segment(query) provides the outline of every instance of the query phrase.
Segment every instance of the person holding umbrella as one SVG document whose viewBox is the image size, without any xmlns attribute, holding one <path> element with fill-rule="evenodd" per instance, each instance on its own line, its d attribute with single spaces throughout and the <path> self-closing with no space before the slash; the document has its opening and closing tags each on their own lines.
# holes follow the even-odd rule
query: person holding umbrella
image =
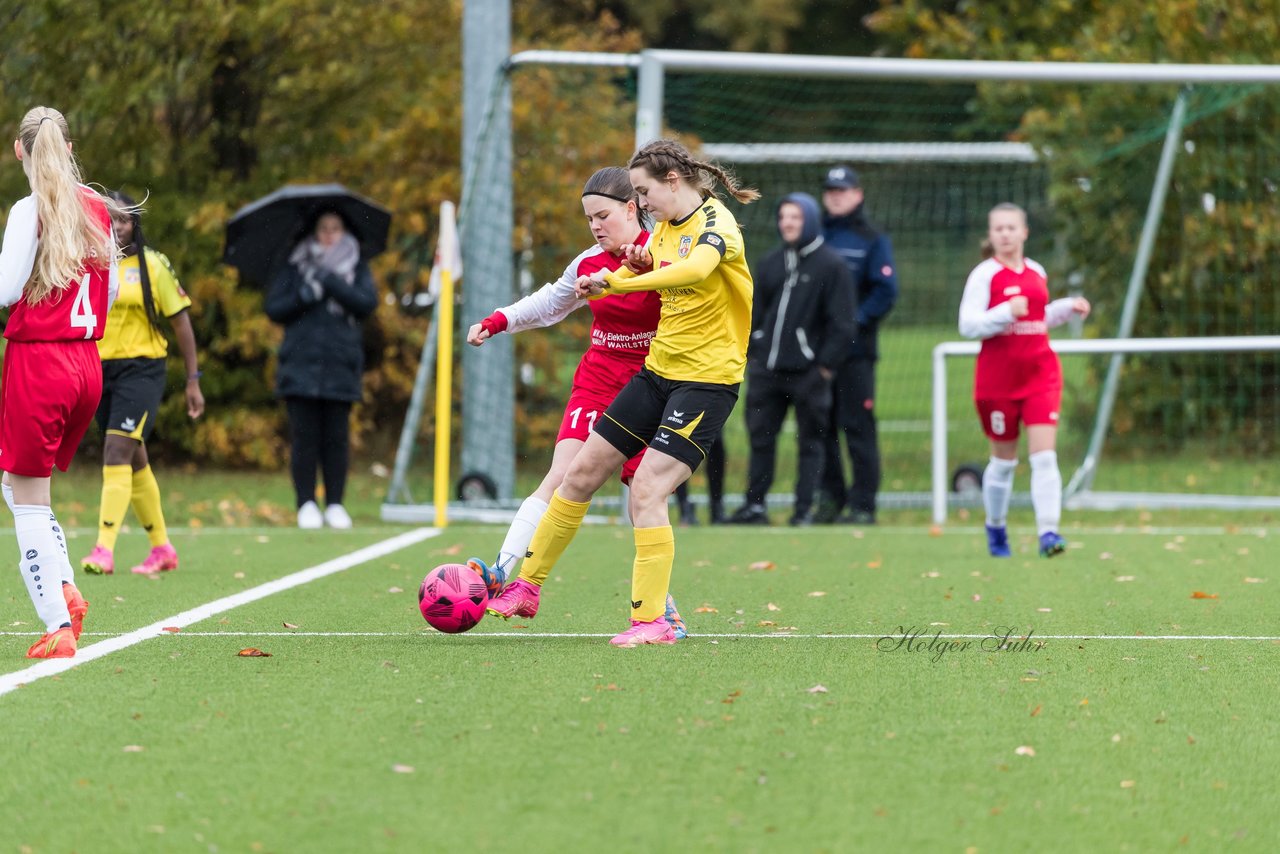
<svg viewBox="0 0 1280 854">
<path fill-rule="evenodd" d="M 291 450 L 291 470 L 297 505 L 297 522 L 300 528 L 350 528 L 353 522 L 342 504 L 349 458 L 349 417 L 352 403 L 362 397 L 363 348 L 362 323 L 376 308 L 376 294 L 370 270 L 349 220 L 340 207 L 320 205 L 313 209 L 302 237 L 291 247 L 285 264 L 274 274 L 264 303 L 268 318 L 286 328 L 280 351 L 276 391 L 286 402 Z M 315 497 L 317 462 L 323 470 L 326 507 L 322 514 Z M 228 257 L 232 254 L 231 234 L 235 219 L 228 227 Z"/>
</svg>

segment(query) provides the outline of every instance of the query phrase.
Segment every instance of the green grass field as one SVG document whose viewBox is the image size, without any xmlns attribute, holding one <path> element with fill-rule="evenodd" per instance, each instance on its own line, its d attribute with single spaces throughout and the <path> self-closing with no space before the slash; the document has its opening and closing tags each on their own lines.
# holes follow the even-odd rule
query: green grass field
<svg viewBox="0 0 1280 854">
<path fill-rule="evenodd" d="M 0 749 L 7 771 L 0 785 L 0 851 L 645 851 L 661 845 L 689 851 L 1055 850 L 1274 850 L 1273 762 L 1280 761 L 1274 705 L 1280 546 L 1262 516 L 1236 516 L 1237 528 L 1197 527 L 1184 515 L 1174 529 L 1137 516 L 1091 517 L 1067 530 L 1074 548 L 1051 562 L 1034 557 L 1029 520 L 1017 516 L 1014 560 L 988 559 L 980 529 L 956 525 L 937 538 L 921 526 L 804 529 L 681 528 L 673 586 L 692 635 L 673 648 L 611 649 L 606 638 L 625 626 L 632 544 L 627 528 L 585 527 L 549 580 L 538 619 L 507 624 L 488 618 L 466 636 L 441 636 L 425 626 L 415 609 L 417 584 L 430 566 L 496 550 L 501 529 L 463 525 L 377 559 L 179 627 L 0 696 Z M 366 523 L 350 533 L 217 526 L 174 530 L 184 565 L 163 578 L 83 578 L 82 589 L 92 605 L 81 650 L 405 532 Z M 21 653 L 38 632 L 22 586 L 12 571 L 0 583 L 0 684 L 28 666 Z M 145 550 L 136 532 L 122 542 L 123 561 Z M 75 554 L 91 545 L 91 531 L 70 540 Z M 1018 649 L 996 649 L 1008 632 Z M 250 646 L 271 657 L 239 657 Z"/>
</svg>

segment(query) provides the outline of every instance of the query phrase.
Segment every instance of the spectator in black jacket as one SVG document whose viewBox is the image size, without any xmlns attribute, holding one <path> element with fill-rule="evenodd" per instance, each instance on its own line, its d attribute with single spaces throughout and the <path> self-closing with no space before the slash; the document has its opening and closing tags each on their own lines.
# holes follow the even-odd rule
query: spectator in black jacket
<svg viewBox="0 0 1280 854">
<path fill-rule="evenodd" d="M 847 268 L 838 256 L 824 245 L 817 202 L 808 194 L 796 193 L 786 196 L 778 207 L 778 228 L 783 244 L 756 264 L 751 337 L 748 352 L 746 416 L 751 445 L 746 503 L 728 521 L 737 524 L 768 524 L 765 499 L 774 477 L 777 439 L 789 406 L 795 408 L 799 446 L 792 525 L 808 524 L 815 490 L 822 466 L 822 439 L 830 417 L 832 376 L 853 343 L 853 287 Z"/>
<path fill-rule="evenodd" d="M 824 233 L 828 246 L 844 260 L 855 288 L 856 305 L 854 343 L 836 371 L 831 423 L 825 437 L 824 471 L 822 477 L 822 496 L 814 520 L 828 524 L 835 521 L 846 505 L 850 512 L 842 520 L 860 524 L 874 524 L 881 471 L 874 406 L 878 327 L 891 310 L 899 294 L 891 241 L 868 222 L 863 209 L 863 193 L 857 173 L 850 166 L 837 166 L 827 171 L 822 199 L 826 214 Z M 839 438 L 843 431 L 852 465 L 852 484 L 847 490 Z"/>
<path fill-rule="evenodd" d="M 362 323 L 376 308 L 376 294 L 369 268 L 360 258 L 359 244 L 337 212 L 321 213 L 313 230 L 296 245 L 287 264 L 274 279 L 265 302 L 266 315 L 286 328 L 279 354 L 276 393 L 286 401 L 290 431 L 291 469 L 298 509 L 297 522 L 301 528 L 351 528 L 352 520 L 342 504 L 349 458 L 349 417 L 352 404 L 362 397 L 363 348 Z M 322 514 L 315 500 L 317 462 L 323 469 L 326 506 Z"/>
</svg>

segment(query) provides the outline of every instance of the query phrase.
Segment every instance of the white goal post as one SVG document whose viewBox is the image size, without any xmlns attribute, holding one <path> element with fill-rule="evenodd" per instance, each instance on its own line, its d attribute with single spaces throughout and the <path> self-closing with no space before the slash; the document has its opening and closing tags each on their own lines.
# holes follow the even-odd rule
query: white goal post
<svg viewBox="0 0 1280 854">
<path fill-rule="evenodd" d="M 1183 353 L 1280 352 L 1280 336 L 1238 336 L 1240 337 L 1095 339 L 1051 341 L 1051 348 L 1060 355 L 1079 354 L 1108 355 L 1127 354 Z M 946 522 L 948 505 L 947 496 L 949 480 L 947 460 L 947 404 L 948 400 L 946 358 L 959 356 L 974 357 L 979 353 L 980 341 L 954 341 L 937 344 L 932 352 L 932 510 L 934 524 Z M 1280 509 L 1280 497 L 1264 496 L 1098 492 L 1083 487 L 1077 492 L 1064 495 L 1070 508 L 1109 510 L 1142 507 L 1149 508 L 1164 507 L 1232 509 Z M 1087 455 L 1080 468 L 1089 469 L 1097 462 Z"/>
</svg>

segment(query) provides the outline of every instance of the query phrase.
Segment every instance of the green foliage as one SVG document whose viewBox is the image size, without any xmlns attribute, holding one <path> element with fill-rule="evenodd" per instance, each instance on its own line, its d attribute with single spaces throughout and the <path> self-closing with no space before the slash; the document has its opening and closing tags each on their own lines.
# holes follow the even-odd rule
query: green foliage
<svg viewBox="0 0 1280 854">
<path fill-rule="evenodd" d="M 0 122 L 11 128 L 33 104 L 49 103 L 67 114 L 88 181 L 148 196 L 144 218 L 150 242 L 170 256 L 195 305 L 192 314 L 201 354 L 208 414 L 193 428 L 176 393 L 164 403 L 154 443 L 159 454 L 232 466 L 278 468 L 283 457 L 283 409 L 273 401 L 274 353 L 282 333 L 262 315 L 260 292 L 238 286 L 235 273 L 220 263 L 224 222 L 238 207 L 288 182 L 339 181 L 382 202 L 394 212 L 391 246 L 373 265 L 386 299 L 375 314 L 382 363 L 366 375 L 366 400 L 356 408 L 355 446 L 381 450 L 391 445 L 402 422 L 425 331 L 425 320 L 399 312 L 397 297 L 425 286 L 435 243 L 435 218 L 440 202 L 460 197 L 461 57 L 459 39 L 461 4 L 447 0 L 356 0 L 335 6 L 320 0 L 195 0 L 178 4 L 144 0 L 125 6 L 99 5 L 91 16 L 72 0 L 51 0 L 6 16 L 4 53 L 0 53 Z M 631 131 L 625 108 L 611 114 L 598 106 L 618 99 L 611 79 L 569 89 L 549 85 L 541 71 L 517 80 L 516 126 L 533 130 L 530 144 L 538 160 L 519 159 L 521 240 L 557 245 L 580 224 L 571 189 L 600 163 L 617 162 L 630 151 Z M 559 23 L 536 4 L 516 4 L 516 37 L 539 47 L 631 51 L 640 45 L 610 17 Z M 12 160 L 0 173 L 0 198 L 9 202 L 29 192 L 22 172 Z M 581 115 L 578 123 L 539 121 L 549 113 Z"/>
<path fill-rule="evenodd" d="M 1139 336 L 1270 334 L 1280 321 L 1276 297 L 1280 209 L 1270 155 L 1280 140 L 1280 90 L 1201 85 L 1190 92 L 1188 119 L 1134 333 Z M 1010 137 L 1030 142 L 1048 156 L 1053 231 L 1062 250 L 1058 272 L 1079 271 L 1099 310 L 1089 325 L 1100 336 L 1114 333 L 1167 123 L 1177 92 L 1175 87 L 1114 85 L 1038 86 L 987 83 L 979 86 L 970 122 L 973 128 L 1017 127 Z M 905 55 L 947 58 L 1130 62 L 1239 63 L 1272 61 L 1280 3 L 1270 0 L 1256 15 L 1242 16 L 1222 2 L 1062 2 L 951 3 L 885 2 L 870 23 Z M 1192 436 L 1211 436 L 1220 447 L 1257 451 L 1275 447 L 1271 429 L 1279 407 L 1274 357 L 1129 359 L 1114 422 L 1120 444 L 1135 425 L 1159 424 L 1163 445 L 1174 446 Z M 1144 430 L 1142 443 L 1150 450 L 1150 430 Z"/>
</svg>

